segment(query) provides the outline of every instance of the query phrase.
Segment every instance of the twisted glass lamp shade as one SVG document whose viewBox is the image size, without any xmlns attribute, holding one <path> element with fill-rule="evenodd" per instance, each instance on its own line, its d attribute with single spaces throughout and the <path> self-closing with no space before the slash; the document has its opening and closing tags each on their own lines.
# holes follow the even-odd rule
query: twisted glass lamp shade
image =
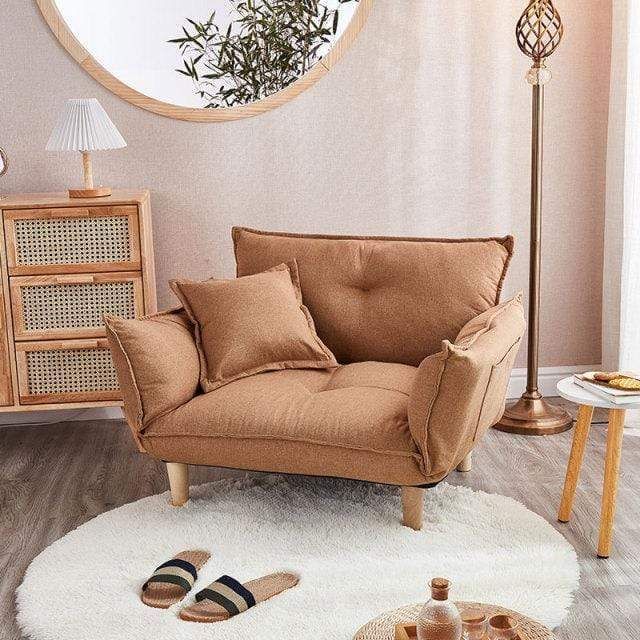
<svg viewBox="0 0 640 640">
<path fill-rule="evenodd" d="M 563 36 L 563 26 L 561 18 L 553 4 L 552 0 L 531 0 L 517 24 L 516 29 L 516 37 L 518 46 L 522 53 L 533 59 L 535 66 L 544 66 L 544 59 L 552 55 L 559 45 Z"/>
</svg>

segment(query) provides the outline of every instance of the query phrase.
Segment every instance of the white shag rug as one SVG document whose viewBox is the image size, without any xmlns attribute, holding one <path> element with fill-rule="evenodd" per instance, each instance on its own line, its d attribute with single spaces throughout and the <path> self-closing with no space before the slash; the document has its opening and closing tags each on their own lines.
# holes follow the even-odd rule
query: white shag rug
<svg viewBox="0 0 640 640">
<path fill-rule="evenodd" d="M 576 552 L 550 524 L 512 499 L 443 484 L 426 492 L 424 529 L 417 533 L 400 525 L 399 488 L 336 480 L 264 476 L 260 479 L 222 480 L 192 489 L 192 500 L 180 510 L 169 506 L 167 494 L 150 497 L 100 515 L 52 544 L 32 562 L 17 593 L 18 621 L 24 633 L 35 640 L 205 640 L 240 638 L 263 640 L 350 640 L 360 625 L 384 611 L 425 599 L 428 579 L 439 575 L 452 579 L 454 599 L 486 601 L 518 610 L 554 628 L 563 621 L 580 579 Z M 206 624 L 184 622 L 176 616 L 181 607 L 193 601 L 194 593 L 224 573 L 243 581 L 276 571 L 291 571 L 300 575 L 298 586 L 226 622 Z M 208 549 L 212 554 L 189 597 L 168 611 L 148 608 L 139 601 L 140 586 L 156 567 L 183 549 Z"/>
</svg>

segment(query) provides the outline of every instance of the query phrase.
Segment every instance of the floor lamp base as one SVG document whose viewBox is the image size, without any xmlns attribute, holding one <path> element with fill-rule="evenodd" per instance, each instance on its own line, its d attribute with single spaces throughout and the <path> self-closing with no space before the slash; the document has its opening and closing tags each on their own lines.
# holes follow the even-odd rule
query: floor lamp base
<svg viewBox="0 0 640 640">
<path fill-rule="evenodd" d="M 550 404 L 542 397 L 534 399 L 523 397 L 515 402 L 508 405 L 501 419 L 493 428 L 504 432 L 523 435 L 551 435 L 563 432 L 571 428 L 573 420 L 571 416 L 561 407 Z"/>
</svg>

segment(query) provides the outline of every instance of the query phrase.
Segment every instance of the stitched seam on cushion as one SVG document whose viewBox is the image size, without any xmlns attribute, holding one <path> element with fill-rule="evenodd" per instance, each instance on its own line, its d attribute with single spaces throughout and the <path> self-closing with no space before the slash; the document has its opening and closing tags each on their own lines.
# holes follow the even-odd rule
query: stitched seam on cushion
<svg viewBox="0 0 640 640">
<path fill-rule="evenodd" d="M 326 357 L 327 361 L 337 364 L 334 354 L 322 342 L 317 334 L 314 322 L 308 308 L 304 305 L 298 267 L 296 259 L 292 260 L 272 268 L 268 271 L 285 270 L 289 273 L 292 286 L 293 287 L 296 299 L 299 303 L 299 309 L 306 321 L 308 328 L 317 347 Z M 287 363 L 291 363 L 295 364 L 300 362 L 301 364 L 291 368 L 298 368 L 306 363 L 313 362 L 317 362 L 308 360 L 306 361 L 280 361 L 272 365 L 282 364 L 285 369 Z"/>
<path fill-rule="evenodd" d="M 186 331 L 195 343 L 195 338 L 193 334 L 183 322 L 175 318 L 169 317 L 184 311 L 186 317 L 186 321 L 193 326 L 193 324 L 184 306 L 183 305 L 149 316 L 135 318 L 134 320 L 152 322 L 166 327 L 166 320 Z"/>
<path fill-rule="evenodd" d="M 396 392 L 407 397 L 410 397 L 410 393 L 394 389 L 383 387 L 358 385 L 354 387 L 342 387 L 335 389 L 324 389 L 316 392 L 307 390 L 310 395 L 316 395 L 321 393 L 350 388 L 372 388 L 392 392 Z M 154 418 L 152 422 L 146 426 L 151 426 L 156 421 L 175 411 L 177 407 L 173 407 L 168 409 Z M 330 371 L 332 377 L 340 368 L 339 366 Z M 268 373 L 271 371 L 264 371 L 256 374 L 249 374 L 252 375 L 258 375 L 261 373 Z M 149 434 L 157 437 L 161 434 Z M 236 383 L 240 379 L 231 381 Z"/>
<path fill-rule="evenodd" d="M 521 338 L 519 338 L 515 341 L 514 341 L 499 360 L 495 362 L 492 366 L 497 366 L 501 364 L 509 354 L 513 348 L 521 342 Z"/>
<path fill-rule="evenodd" d="M 374 385 L 369 385 L 355 384 L 348 386 L 342 387 L 338 387 L 334 389 L 326 388 L 320 391 L 314 392 L 317 394 L 326 392 L 337 391 L 344 389 L 375 389 L 387 391 L 392 392 L 396 392 L 405 396 L 410 397 L 411 394 L 408 392 L 402 391 L 398 389 L 390 388 L 382 386 Z M 339 368 L 335 370 L 339 370 Z"/>
<path fill-rule="evenodd" d="M 163 311 L 152 314 L 141 316 L 136 317 L 135 320 L 143 321 L 147 320 L 152 321 L 157 321 L 161 318 L 184 310 L 184 306 L 182 304 L 175 307 L 170 308 Z"/>
<path fill-rule="evenodd" d="M 449 357 L 450 353 L 448 350 L 447 355 L 443 361 L 436 383 L 436 388 L 427 410 L 427 415 L 425 423 L 424 459 L 425 466 L 428 466 L 429 454 L 429 445 L 428 445 L 430 426 L 430 422 L 433 410 L 433 407 L 436 401 L 440 391 L 441 383 Z M 425 468 L 425 475 L 429 475 L 428 474 Z"/>
<path fill-rule="evenodd" d="M 378 236 L 336 235 L 291 233 L 283 232 L 259 230 L 247 227 L 234 227 L 232 230 L 232 237 L 236 242 L 240 233 L 245 232 L 263 236 L 304 239 L 349 240 L 369 240 L 380 241 L 413 242 L 450 243 L 455 244 L 496 242 L 504 247 L 510 256 L 512 254 L 514 241 L 513 236 L 478 237 L 472 238 L 448 238 L 426 237 Z"/>
<path fill-rule="evenodd" d="M 291 282 L 296 294 L 296 298 L 299 302 L 299 310 L 302 314 L 305 320 L 315 342 L 320 351 L 325 355 L 329 362 L 338 364 L 334 355 L 322 341 L 319 337 L 311 314 L 306 305 L 304 304 L 297 260 L 293 259 L 291 262 L 285 263 L 289 272 Z"/>
<path fill-rule="evenodd" d="M 511 300 L 489 317 L 484 327 L 475 333 L 471 338 L 472 339 L 466 338 L 463 340 L 469 340 L 469 342 L 463 345 L 453 345 L 465 351 L 471 348 L 478 339 L 492 328 L 491 325 L 495 319 L 499 317 L 502 313 L 509 309 L 517 302 L 521 302 L 521 294 L 518 294 Z"/>
<path fill-rule="evenodd" d="M 519 344 L 521 339 L 519 337 L 506 351 L 500 359 L 492 365 L 486 388 L 481 402 L 473 438 L 473 442 L 475 445 L 480 424 L 480 420 L 483 412 L 488 392 L 493 376 L 495 370 L 507 357 L 515 346 Z"/>
<path fill-rule="evenodd" d="M 466 339 L 469 341 L 459 347 L 465 351 L 470 349 L 480 337 L 488 332 L 491 328 L 491 324 L 496 318 L 500 316 L 505 309 L 509 308 L 509 305 L 498 310 L 492 315 L 488 319 L 484 327 L 478 331 L 469 338 Z"/>
<path fill-rule="evenodd" d="M 507 271 L 513 256 L 515 245 L 515 238 L 512 236 L 506 236 L 502 244 L 507 251 L 507 257 L 504 263 L 502 274 L 499 280 L 496 292 L 496 305 L 499 304 L 502 290 L 506 277 Z"/>
<path fill-rule="evenodd" d="M 134 389 L 138 399 L 138 411 L 136 429 L 140 434 L 143 428 L 144 410 L 143 402 L 131 361 L 116 331 L 109 325 L 105 317 L 104 319 L 107 329 L 115 339 L 122 353 L 127 364 L 132 381 Z"/>
<path fill-rule="evenodd" d="M 322 342 L 317 334 L 311 315 L 307 308 L 304 304 L 300 304 L 299 309 L 305 318 L 307 325 L 318 348 L 326 357 L 328 361 L 338 363 L 333 353 Z"/>
<path fill-rule="evenodd" d="M 480 420 L 484 407 L 488 391 L 492 380 L 496 365 L 492 365 L 491 370 L 488 377 L 487 383 L 479 409 L 476 424 L 472 441 L 472 444 L 475 444 L 480 424 Z"/>
<path fill-rule="evenodd" d="M 285 263 L 290 275 L 291 281 L 295 291 L 296 299 L 301 306 L 303 303 L 301 287 L 299 276 L 299 272 L 297 262 L 295 258 L 294 259 Z"/>
<path fill-rule="evenodd" d="M 170 287 L 182 303 L 185 311 L 194 329 L 194 334 L 195 342 L 198 354 L 200 368 L 199 381 L 201 388 L 204 389 L 208 374 L 208 370 L 202 343 L 201 330 L 194 313 L 180 287 L 178 280 L 168 282 Z"/>
<path fill-rule="evenodd" d="M 251 376 L 269 372 L 282 371 L 288 369 L 337 369 L 339 366 L 335 360 L 328 361 L 314 360 L 306 361 L 283 361 L 268 363 L 240 373 L 230 378 L 226 378 L 206 379 L 206 384 L 203 384 L 203 390 L 207 393 L 214 391 L 234 382 L 238 381 Z"/>
<path fill-rule="evenodd" d="M 242 227 L 237 227 L 233 226 L 231 230 L 231 235 L 233 244 L 234 254 L 234 258 L 236 265 L 236 278 L 239 277 L 238 250 L 237 246 L 240 233 L 243 229 Z"/>
<path fill-rule="evenodd" d="M 182 438 L 186 437 L 193 438 L 227 438 L 237 440 L 261 440 L 293 442 L 329 447 L 368 452 L 385 455 L 392 455 L 406 458 L 410 457 L 420 460 L 421 456 L 417 453 L 392 450 L 379 450 L 368 447 L 360 447 L 353 445 L 349 445 L 338 443 L 319 441 L 301 438 L 282 436 L 258 435 L 245 435 L 218 433 L 196 434 L 185 433 L 175 434 L 161 434 L 145 433 L 144 438 Z"/>
</svg>

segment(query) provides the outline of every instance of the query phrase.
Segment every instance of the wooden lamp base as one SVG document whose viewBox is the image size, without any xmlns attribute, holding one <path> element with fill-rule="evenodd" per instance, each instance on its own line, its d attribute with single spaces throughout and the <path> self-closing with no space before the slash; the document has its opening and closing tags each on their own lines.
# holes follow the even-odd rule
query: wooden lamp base
<svg viewBox="0 0 640 640">
<path fill-rule="evenodd" d="M 84 188 L 69 189 L 68 194 L 70 198 L 92 198 L 105 197 L 111 195 L 112 192 L 110 187 L 100 186 L 94 188 L 93 179 L 93 175 L 91 157 L 88 151 L 82 151 L 84 183 Z"/>
<path fill-rule="evenodd" d="M 68 194 L 70 198 L 90 198 L 103 197 L 111 195 L 112 191 L 110 187 L 99 186 L 101 187 L 97 187 L 88 189 L 83 188 L 71 189 L 68 190 Z"/>
</svg>

